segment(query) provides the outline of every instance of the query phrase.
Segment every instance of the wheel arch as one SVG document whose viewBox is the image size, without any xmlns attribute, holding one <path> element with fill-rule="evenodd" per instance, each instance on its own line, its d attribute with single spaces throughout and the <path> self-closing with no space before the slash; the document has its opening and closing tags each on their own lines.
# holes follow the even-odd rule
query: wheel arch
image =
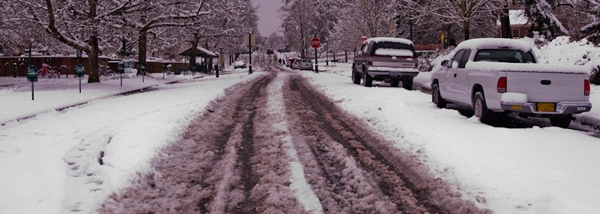
<svg viewBox="0 0 600 214">
<path fill-rule="evenodd" d="M 475 95 L 477 92 L 481 92 L 483 96 L 484 99 L 486 99 L 485 93 L 483 88 L 480 84 L 477 84 L 473 85 L 471 92 L 471 100 L 470 98 L 472 106 L 474 106 L 473 100 L 474 102 Z"/>
</svg>

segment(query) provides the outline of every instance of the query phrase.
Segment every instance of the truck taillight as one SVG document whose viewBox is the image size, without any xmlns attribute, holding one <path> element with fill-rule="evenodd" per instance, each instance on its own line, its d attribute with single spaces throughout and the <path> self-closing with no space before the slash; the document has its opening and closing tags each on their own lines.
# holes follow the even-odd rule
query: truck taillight
<svg viewBox="0 0 600 214">
<path fill-rule="evenodd" d="M 585 79 L 584 82 L 584 94 L 585 96 L 589 96 L 590 94 L 590 81 L 587 79 Z"/>
<path fill-rule="evenodd" d="M 498 79 L 497 86 L 497 92 L 499 93 L 503 93 L 507 92 L 507 78 L 505 77 L 501 77 Z"/>
<path fill-rule="evenodd" d="M 367 65 L 372 66 L 373 65 L 373 61 L 369 60 L 368 62 L 367 60 Z"/>
</svg>

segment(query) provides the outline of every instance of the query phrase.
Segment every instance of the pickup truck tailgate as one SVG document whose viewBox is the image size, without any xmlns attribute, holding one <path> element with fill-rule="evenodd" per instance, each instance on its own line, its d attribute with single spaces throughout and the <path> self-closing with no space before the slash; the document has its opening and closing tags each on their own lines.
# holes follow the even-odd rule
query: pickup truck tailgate
<svg viewBox="0 0 600 214">
<path fill-rule="evenodd" d="M 523 71 L 507 71 L 507 92 L 523 93 L 528 95 L 528 102 L 548 102 L 571 101 L 586 101 L 584 93 L 584 84 L 585 74 L 579 73 L 557 72 Z"/>
</svg>

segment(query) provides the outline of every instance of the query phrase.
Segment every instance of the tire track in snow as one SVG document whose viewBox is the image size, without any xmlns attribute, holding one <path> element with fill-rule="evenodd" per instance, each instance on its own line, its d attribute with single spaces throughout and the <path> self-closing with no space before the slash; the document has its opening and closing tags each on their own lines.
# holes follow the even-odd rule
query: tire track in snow
<svg viewBox="0 0 600 214">
<path fill-rule="evenodd" d="M 238 85 L 227 91 L 227 96 L 213 103 L 204 115 L 194 120 L 179 142 L 173 143 L 166 147 L 160 156 L 151 161 L 155 171 L 140 174 L 131 187 L 111 196 L 100 208 L 100 213 L 307 213 L 305 208 L 299 203 L 290 187 L 290 174 L 289 157 L 281 140 L 286 133 L 272 127 L 272 117 L 277 115 L 265 106 L 269 95 L 267 88 L 274 77 L 266 76 L 245 85 Z"/>
<path fill-rule="evenodd" d="M 473 202 L 460 200 L 460 195 L 445 182 L 431 176 L 428 169 L 416 161 L 414 157 L 396 149 L 393 145 L 374 134 L 356 118 L 338 110 L 334 103 L 326 97 L 317 92 L 304 80 L 299 77 L 291 78 L 285 90 L 289 90 L 293 96 L 288 96 L 285 105 L 291 107 L 287 111 L 296 123 L 291 126 L 299 128 L 292 131 L 297 138 L 302 140 L 296 140 L 295 145 L 300 152 L 304 154 L 302 158 L 306 171 L 311 174 L 309 180 L 321 201 L 326 212 L 363 213 L 396 213 L 400 212 L 415 213 L 487 213 L 491 211 L 478 209 Z"/>
</svg>

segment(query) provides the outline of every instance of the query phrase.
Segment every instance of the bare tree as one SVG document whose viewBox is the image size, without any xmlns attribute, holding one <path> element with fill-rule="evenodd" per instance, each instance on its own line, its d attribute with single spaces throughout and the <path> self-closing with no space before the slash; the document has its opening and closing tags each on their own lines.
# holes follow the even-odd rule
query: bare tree
<svg viewBox="0 0 600 214">
<path fill-rule="evenodd" d="M 439 26 L 445 26 L 454 25 L 458 26 L 462 29 L 463 39 L 467 40 L 475 33 L 477 37 L 489 36 L 495 34 L 495 27 L 498 16 L 502 11 L 506 3 L 504 0 L 451 0 L 449 1 L 411 1 L 405 6 L 407 10 L 413 10 L 416 15 L 416 19 L 428 18 L 437 22 Z"/>
<path fill-rule="evenodd" d="M 117 17 L 113 20 L 113 25 L 120 26 L 126 26 L 136 31 L 138 36 L 137 42 L 138 46 L 138 64 L 141 65 L 146 63 L 148 48 L 148 34 L 156 36 L 159 32 L 153 30 L 163 27 L 184 27 L 196 25 L 201 17 L 205 16 L 212 13 L 203 8 L 207 0 L 196 0 L 192 1 L 184 0 L 154 1 L 146 0 L 142 0 L 138 7 L 131 7 L 126 10 L 121 11 L 121 16 Z M 122 37 L 122 41 L 127 37 Z"/>
<path fill-rule="evenodd" d="M 130 0 L 126 1 L 91 0 L 83 2 L 65 1 L 54 1 L 50 0 L 40 1 L 23 1 L 9 0 L 15 17 L 19 17 L 18 23 L 35 25 L 35 27 L 26 29 L 34 34 L 42 34 L 44 32 L 61 42 L 77 50 L 83 51 L 87 54 L 89 61 L 88 82 L 99 82 L 99 56 L 101 53 L 102 47 L 108 39 L 103 39 L 112 35 L 106 31 L 106 20 L 109 20 L 111 16 L 117 15 L 122 11 L 132 7 L 137 7 L 141 1 Z"/>
<path fill-rule="evenodd" d="M 580 5 L 583 11 L 588 14 L 590 18 L 588 19 L 589 24 L 581 28 L 581 31 L 585 36 L 588 40 L 596 45 L 600 45 L 600 0 L 583 0 Z"/>
</svg>

